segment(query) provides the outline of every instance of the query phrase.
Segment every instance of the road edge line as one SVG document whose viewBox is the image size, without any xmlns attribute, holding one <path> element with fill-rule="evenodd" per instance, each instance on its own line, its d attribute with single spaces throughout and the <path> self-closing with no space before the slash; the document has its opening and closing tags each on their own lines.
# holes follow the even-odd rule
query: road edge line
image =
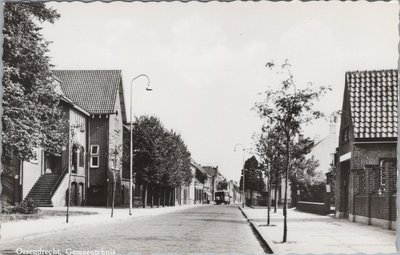
<svg viewBox="0 0 400 255">
<path fill-rule="evenodd" d="M 246 214 L 239 205 L 238 207 L 239 209 L 243 215 L 246 219 L 246 220 L 249 224 L 253 231 L 256 237 L 260 243 L 263 249 L 266 254 L 274 254 L 274 253 L 270 246 L 262 236 L 261 234 L 251 221 L 249 219 Z"/>
</svg>

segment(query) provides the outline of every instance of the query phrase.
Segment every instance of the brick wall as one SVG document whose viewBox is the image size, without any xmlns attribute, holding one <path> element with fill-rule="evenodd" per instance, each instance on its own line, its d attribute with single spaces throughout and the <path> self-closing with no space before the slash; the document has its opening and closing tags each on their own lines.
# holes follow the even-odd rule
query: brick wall
<svg viewBox="0 0 400 255">
<path fill-rule="evenodd" d="M 354 179 L 353 180 L 354 192 L 353 205 L 350 212 L 355 215 L 366 216 L 364 217 L 395 221 L 396 219 L 396 184 L 397 174 L 396 163 L 394 159 L 385 159 L 381 165 L 366 165 L 363 170 L 353 170 Z"/>
<path fill-rule="evenodd" d="M 397 158 L 396 149 L 396 143 L 387 144 L 381 143 L 377 143 L 375 144 L 354 144 L 353 149 L 352 162 L 351 169 L 361 169 L 365 167 L 363 166 L 370 165 L 379 165 L 379 159 L 384 158 Z"/>
</svg>

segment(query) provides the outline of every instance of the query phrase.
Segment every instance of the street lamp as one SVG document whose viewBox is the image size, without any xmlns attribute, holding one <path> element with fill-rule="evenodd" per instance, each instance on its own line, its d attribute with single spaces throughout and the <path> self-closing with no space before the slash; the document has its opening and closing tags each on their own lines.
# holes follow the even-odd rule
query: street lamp
<svg viewBox="0 0 400 255">
<path fill-rule="evenodd" d="M 132 176 L 133 166 L 133 158 L 132 160 L 133 152 L 133 138 L 132 131 L 133 127 L 132 125 L 133 121 L 132 114 L 132 107 L 133 103 L 132 99 L 133 85 L 133 81 L 141 77 L 145 77 L 147 78 L 147 82 L 146 91 L 151 91 L 153 90 L 149 87 L 150 85 L 150 78 L 145 74 L 140 74 L 132 79 L 131 82 L 130 101 L 130 164 L 129 193 L 129 215 L 132 215 L 132 204 L 133 194 L 132 190 L 133 186 L 133 180 Z"/>
<path fill-rule="evenodd" d="M 244 146 L 243 145 L 238 143 L 238 144 L 235 145 L 234 149 L 235 153 L 236 151 L 237 146 L 241 146 L 242 148 L 242 153 L 243 169 L 243 197 L 242 206 L 244 209 L 245 203 L 245 198 L 246 200 L 245 193 L 245 169 L 244 160 L 245 150 L 246 150 Z"/>
</svg>

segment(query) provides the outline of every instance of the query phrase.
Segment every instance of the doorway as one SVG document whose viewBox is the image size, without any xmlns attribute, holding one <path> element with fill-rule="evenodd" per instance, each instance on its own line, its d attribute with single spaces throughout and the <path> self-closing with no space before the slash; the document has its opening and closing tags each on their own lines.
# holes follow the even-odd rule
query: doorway
<svg viewBox="0 0 400 255">
<path fill-rule="evenodd" d="M 45 163 L 44 172 L 47 173 L 60 174 L 61 172 L 61 157 L 52 155 L 46 153 L 45 159 Z"/>
<path fill-rule="evenodd" d="M 349 161 L 342 162 L 340 166 L 341 175 L 340 182 L 341 189 L 340 196 L 340 210 L 343 214 L 343 218 L 349 218 L 349 195 L 350 165 L 350 161 L 348 160 Z"/>
</svg>

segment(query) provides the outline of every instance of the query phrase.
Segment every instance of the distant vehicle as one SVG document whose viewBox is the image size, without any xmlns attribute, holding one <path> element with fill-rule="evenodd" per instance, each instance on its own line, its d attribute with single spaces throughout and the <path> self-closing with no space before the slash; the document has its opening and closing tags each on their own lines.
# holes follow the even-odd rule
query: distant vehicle
<svg viewBox="0 0 400 255">
<path fill-rule="evenodd" d="M 223 203 L 226 204 L 230 204 L 230 197 L 228 192 L 226 191 L 216 191 L 215 194 L 215 201 L 217 205 L 219 205 Z"/>
</svg>

